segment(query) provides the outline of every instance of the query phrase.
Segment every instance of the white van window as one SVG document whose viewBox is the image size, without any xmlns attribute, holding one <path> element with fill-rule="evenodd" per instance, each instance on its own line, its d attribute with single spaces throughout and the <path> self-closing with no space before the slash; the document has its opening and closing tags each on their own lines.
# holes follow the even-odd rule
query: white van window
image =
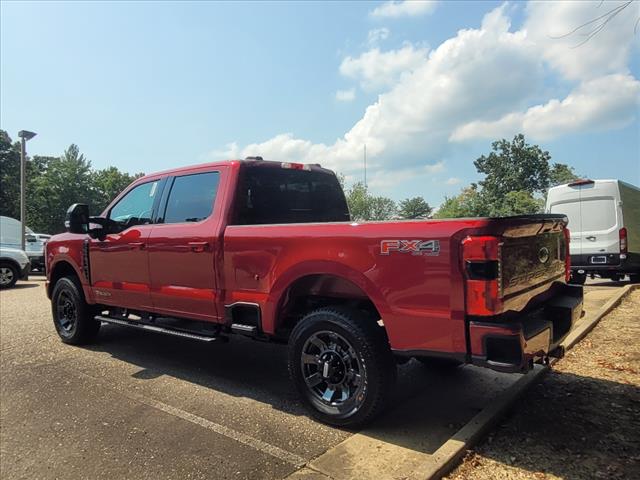
<svg viewBox="0 0 640 480">
<path fill-rule="evenodd" d="M 559 214 L 565 214 L 568 218 L 568 229 L 576 231 L 580 231 L 581 227 L 580 224 L 580 203 L 576 201 L 577 202 L 572 202 L 560 203 L 551 205 L 550 213 Z"/>
<path fill-rule="evenodd" d="M 616 206 L 613 198 L 601 199 L 584 199 L 582 202 L 582 231 L 588 232 L 591 231 L 602 231 L 610 229 L 616 225 Z"/>
</svg>

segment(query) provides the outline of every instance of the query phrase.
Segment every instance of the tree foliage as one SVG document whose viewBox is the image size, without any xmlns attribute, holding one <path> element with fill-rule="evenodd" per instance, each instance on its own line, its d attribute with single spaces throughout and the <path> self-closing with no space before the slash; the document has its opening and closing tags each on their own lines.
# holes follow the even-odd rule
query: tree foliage
<svg viewBox="0 0 640 480">
<path fill-rule="evenodd" d="M 388 220 L 394 217 L 397 211 L 397 207 L 394 201 L 388 197 L 371 195 L 368 190 L 362 182 L 357 182 L 344 191 L 350 211 L 352 220 L 356 221 L 379 220 Z"/>
<path fill-rule="evenodd" d="M 434 218 L 453 218 L 472 217 L 487 216 L 489 211 L 476 184 L 473 184 L 468 187 L 464 188 L 459 195 L 452 197 L 445 197 L 445 200 L 438 210 L 434 215 Z"/>
<path fill-rule="evenodd" d="M 94 170 L 90 162 L 80 151 L 77 145 L 71 144 L 60 157 L 36 156 L 27 160 L 26 209 L 26 224 L 36 232 L 49 233 L 58 233 L 64 230 L 64 219 L 67 208 L 74 203 L 87 203 L 92 213 L 99 214 L 104 208 L 119 192 L 140 175 L 132 176 L 113 167 L 102 170 Z M 19 143 L 12 144 L 11 139 L 5 131 L 0 130 L 0 215 L 19 219 L 20 213 L 20 147 Z"/>
<path fill-rule="evenodd" d="M 485 216 L 503 216 L 538 213 L 544 209 L 544 197 L 549 187 L 569 182 L 578 178 L 572 167 L 558 163 L 550 164 L 551 157 L 549 152 L 542 150 L 539 146 L 526 144 L 524 135 L 519 134 L 510 142 L 504 139 L 492 143 L 492 151 L 487 155 L 483 155 L 474 162 L 477 171 L 485 176 L 478 185 L 474 184 L 463 189 L 459 195 L 452 197 L 447 197 L 435 215 L 436 218 L 447 218 Z"/>
<path fill-rule="evenodd" d="M 399 217 L 406 219 L 424 219 L 429 217 L 433 209 L 429 205 L 421 195 L 416 197 L 409 198 L 400 202 L 399 209 Z"/>
</svg>

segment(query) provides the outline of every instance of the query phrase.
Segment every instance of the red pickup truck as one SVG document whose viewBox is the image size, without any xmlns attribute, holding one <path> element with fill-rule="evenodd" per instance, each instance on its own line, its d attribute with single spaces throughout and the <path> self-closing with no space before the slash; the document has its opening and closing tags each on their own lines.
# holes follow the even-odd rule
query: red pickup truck
<svg viewBox="0 0 640 480">
<path fill-rule="evenodd" d="M 67 232 L 53 237 L 46 245 L 47 285 L 55 327 L 64 343 L 81 344 L 94 340 L 104 322 L 208 342 L 226 340 L 233 334 L 289 345 L 289 371 L 304 403 L 315 417 L 332 425 L 361 426 L 381 411 L 393 389 L 397 364 L 414 357 L 428 365 L 469 363 L 507 372 L 523 372 L 562 353 L 560 343 L 582 312 L 582 288 L 567 285 L 569 266 L 567 221 L 562 215 L 353 223 L 336 174 L 319 166 L 265 161 L 255 157 L 176 169 L 139 178 L 120 194 L 100 216 L 90 218 L 87 205 L 75 204 L 67 211 Z"/>
</svg>

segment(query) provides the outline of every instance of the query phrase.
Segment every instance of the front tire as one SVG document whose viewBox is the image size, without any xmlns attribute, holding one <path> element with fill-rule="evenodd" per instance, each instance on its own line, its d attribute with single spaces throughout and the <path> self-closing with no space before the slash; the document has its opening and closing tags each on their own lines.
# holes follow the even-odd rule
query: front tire
<svg viewBox="0 0 640 480">
<path fill-rule="evenodd" d="M 364 425 L 382 412 L 392 392 L 396 376 L 396 366 L 384 329 L 362 311 L 341 307 L 326 307 L 311 312 L 296 325 L 290 337 L 289 358 L 289 372 L 305 406 L 313 417 L 330 425 L 354 428 Z"/>
<path fill-rule="evenodd" d="M 52 310 L 54 325 L 59 336 L 64 343 L 75 345 L 80 345 L 92 342 L 97 336 L 101 323 L 95 320 L 92 306 L 87 304 L 79 281 L 74 277 L 62 277 L 55 284 L 52 295 Z"/>
<path fill-rule="evenodd" d="M 12 263 L 6 262 L 0 262 L 0 289 L 9 288 L 13 287 L 16 283 L 20 274 L 17 268 Z"/>
</svg>

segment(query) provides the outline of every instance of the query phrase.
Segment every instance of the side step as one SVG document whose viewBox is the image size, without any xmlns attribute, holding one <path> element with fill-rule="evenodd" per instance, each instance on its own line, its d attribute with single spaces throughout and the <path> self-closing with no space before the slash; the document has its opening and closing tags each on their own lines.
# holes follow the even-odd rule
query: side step
<svg viewBox="0 0 640 480">
<path fill-rule="evenodd" d="M 210 336 L 182 331 L 148 324 L 136 321 L 120 319 L 99 315 L 95 316 L 96 320 L 117 325 L 130 327 L 138 329 L 171 335 L 206 342 L 212 342 L 217 340 L 221 337 L 214 336 Z"/>
<path fill-rule="evenodd" d="M 256 334 L 257 332 L 257 327 L 252 325 L 248 325 L 242 324 L 235 323 L 231 324 L 231 331 L 234 333 L 242 334 L 251 336 Z"/>
</svg>

